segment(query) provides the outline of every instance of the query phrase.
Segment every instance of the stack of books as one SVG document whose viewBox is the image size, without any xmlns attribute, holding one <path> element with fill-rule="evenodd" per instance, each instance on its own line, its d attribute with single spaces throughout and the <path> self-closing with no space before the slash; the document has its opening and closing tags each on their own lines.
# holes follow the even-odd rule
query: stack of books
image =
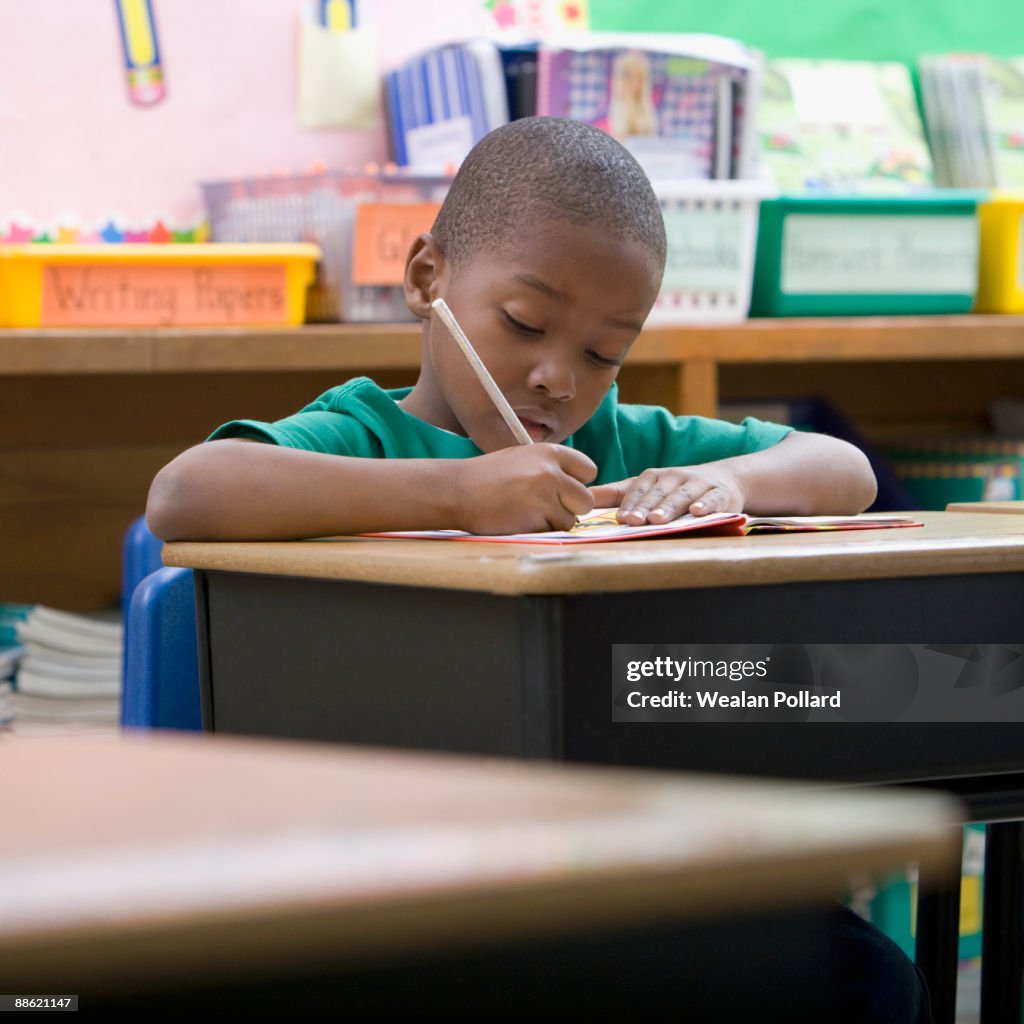
<svg viewBox="0 0 1024 1024">
<path fill-rule="evenodd" d="M 398 166 L 431 173 L 448 173 L 458 166 L 475 143 L 489 132 L 510 119 L 509 103 L 504 66 L 497 44 L 484 38 L 433 48 L 414 57 L 384 76 L 384 97 L 391 157 Z"/>
<path fill-rule="evenodd" d="M 749 178 L 757 173 L 756 112 L 762 62 L 761 54 L 733 39 L 701 34 L 577 33 L 541 41 L 538 52 L 537 114 L 572 118 L 602 127 L 629 147 L 654 183 L 679 180 Z"/>
<path fill-rule="evenodd" d="M 87 615 L 70 613 L 36 605 L 16 627 L 18 640 L 24 651 L 16 676 L 16 689 L 12 698 L 16 722 L 48 722 L 115 723 L 119 720 L 123 649 L 123 626 L 118 613 Z"/>
<path fill-rule="evenodd" d="M 933 187 L 934 169 L 908 68 L 901 63 L 840 60 L 780 59 L 766 62 L 759 110 L 760 156 L 782 192 L 867 195 L 903 195 Z"/>
<path fill-rule="evenodd" d="M 944 186 L 970 188 L 1024 188 L 1024 57 L 995 58 L 987 54 L 957 54 L 921 57 L 918 64 L 924 118 L 935 162 L 937 183 Z"/>
<path fill-rule="evenodd" d="M 420 54 L 384 76 L 384 89 L 391 155 L 395 164 L 423 173 L 452 172 L 482 136 L 511 119 L 535 115 L 566 117 L 597 125 L 620 139 L 637 157 L 653 181 L 753 177 L 757 170 L 756 111 L 762 55 L 734 40 L 711 35 L 659 33 L 572 33 L 513 44 L 477 39 L 438 47 Z"/>
</svg>

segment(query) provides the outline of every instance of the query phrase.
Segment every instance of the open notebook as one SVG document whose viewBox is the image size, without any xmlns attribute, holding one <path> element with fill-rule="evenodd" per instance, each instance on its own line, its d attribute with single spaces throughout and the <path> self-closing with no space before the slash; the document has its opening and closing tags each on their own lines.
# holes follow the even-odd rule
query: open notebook
<svg viewBox="0 0 1024 1024">
<path fill-rule="evenodd" d="M 366 534 L 376 537 L 454 540 L 543 544 L 569 544 L 638 539 L 686 533 L 705 535 L 742 535 L 753 532 L 776 532 L 846 530 L 922 526 L 921 522 L 906 516 L 869 513 L 853 516 L 762 517 L 736 513 L 716 513 L 698 517 L 687 514 L 666 524 L 632 526 L 619 524 L 616 520 L 617 509 L 595 509 L 570 530 L 486 536 L 456 530 L 408 531 Z"/>
</svg>

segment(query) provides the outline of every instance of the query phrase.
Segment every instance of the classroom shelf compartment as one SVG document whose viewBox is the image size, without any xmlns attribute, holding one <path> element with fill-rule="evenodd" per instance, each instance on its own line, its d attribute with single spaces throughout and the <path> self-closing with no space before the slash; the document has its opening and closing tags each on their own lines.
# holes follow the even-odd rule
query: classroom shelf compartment
<svg viewBox="0 0 1024 1024">
<path fill-rule="evenodd" d="M 0 246 L 0 327 L 117 328 L 296 325 L 304 321 L 307 289 L 313 279 L 320 252 L 315 245 L 122 244 L 110 245 L 29 244 Z"/>
<path fill-rule="evenodd" d="M 763 317 L 934 314 L 966 313 L 972 309 L 978 286 L 979 242 L 977 206 L 982 194 L 951 190 L 896 197 L 788 195 L 762 201 L 750 314 Z"/>
</svg>

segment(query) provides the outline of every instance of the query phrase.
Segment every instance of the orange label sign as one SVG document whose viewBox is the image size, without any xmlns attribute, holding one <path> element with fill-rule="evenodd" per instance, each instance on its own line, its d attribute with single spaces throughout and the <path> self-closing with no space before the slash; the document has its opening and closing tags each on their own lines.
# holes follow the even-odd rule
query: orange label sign
<svg viewBox="0 0 1024 1024">
<path fill-rule="evenodd" d="M 245 324 L 279 324 L 287 322 L 286 266 L 282 265 L 252 266 L 229 265 L 149 266 L 129 264 L 76 264 L 43 266 L 41 324 L 45 326 L 186 326 Z"/>
<path fill-rule="evenodd" d="M 355 285 L 393 285 L 403 283 L 407 253 L 416 235 L 429 230 L 440 207 L 440 203 L 423 202 L 419 203 L 363 203 L 357 207 L 354 232 L 354 245 L 352 279 Z"/>
</svg>

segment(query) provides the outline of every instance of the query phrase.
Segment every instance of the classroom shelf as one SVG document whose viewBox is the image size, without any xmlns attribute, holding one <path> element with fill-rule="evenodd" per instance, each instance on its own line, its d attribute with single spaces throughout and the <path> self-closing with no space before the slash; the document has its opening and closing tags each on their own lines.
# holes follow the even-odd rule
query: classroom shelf
<svg viewBox="0 0 1024 1024">
<path fill-rule="evenodd" d="M 143 510 L 148 485 L 158 468 L 225 420 L 243 416 L 271 419 L 292 413 L 320 392 L 354 375 L 371 374 L 386 388 L 412 384 L 419 361 L 419 329 L 417 323 L 312 325 L 297 328 L 123 329 L 0 329 L 0 530 L 17 542 L 0 545 L 0 600 L 38 601 L 73 609 L 99 608 L 117 599 L 121 540 L 128 523 Z M 649 328 L 638 340 L 619 378 L 624 401 L 657 403 L 678 411 L 715 416 L 721 399 L 748 402 L 780 396 L 816 395 L 829 399 L 873 441 L 919 427 L 974 431 L 983 425 L 989 403 L 996 397 L 1024 398 L 1024 340 L 1024 315 L 970 315 L 960 316 L 764 319 L 739 324 Z"/>
<path fill-rule="evenodd" d="M 419 328 L 416 323 L 311 325 L 292 329 L 155 329 L 146 331 L 29 329 L 0 331 L 0 376 L 105 373 L 187 373 L 337 371 L 351 373 L 375 370 L 415 370 L 419 360 Z M 629 355 L 628 366 L 673 366 L 680 374 L 677 408 L 713 416 L 718 404 L 718 366 L 759 364 L 1015 359 L 1024 357 L 1024 316 L 966 315 L 950 316 L 760 319 L 738 324 L 647 328 Z"/>
</svg>

